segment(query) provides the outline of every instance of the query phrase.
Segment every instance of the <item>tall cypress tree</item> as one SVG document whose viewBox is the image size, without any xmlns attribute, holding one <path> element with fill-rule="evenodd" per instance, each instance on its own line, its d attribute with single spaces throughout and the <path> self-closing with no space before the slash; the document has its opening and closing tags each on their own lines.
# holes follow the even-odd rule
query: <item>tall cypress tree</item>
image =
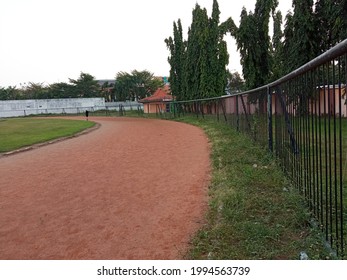
<svg viewBox="0 0 347 280">
<path fill-rule="evenodd" d="M 183 87 L 184 83 L 184 77 L 185 71 L 184 73 L 185 55 L 185 43 L 183 39 L 183 35 L 181 22 L 180 18 L 177 23 L 177 25 L 175 21 L 173 26 L 174 38 L 170 37 L 164 41 L 166 43 L 171 55 L 168 59 L 168 61 L 171 67 L 169 80 L 172 94 L 175 96 L 177 100 L 185 100 L 185 91 Z"/>
<path fill-rule="evenodd" d="M 208 68 L 207 61 L 207 51 L 206 47 L 208 39 L 208 18 L 206 9 L 202 9 L 197 3 L 193 11 L 191 28 L 189 28 L 186 54 L 186 58 L 184 68 L 185 73 L 184 88 L 187 99 L 196 99 L 201 98 L 206 96 L 206 86 L 207 82 L 206 80 Z"/>
<path fill-rule="evenodd" d="M 270 53 L 271 44 L 269 35 L 269 22 L 271 11 L 273 11 L 277 8 L 278 4 L 277 0 L 257 0 L 254 13 L 250 12 L 248 14 L 245 8 L 242 9 L 241 16 L 240 25 L 236 36 L 238 48 L 240 52 L 244 78 L 245 78 L 247 89 L 254 88 L 264 85 L 269 81 L 271 74 L 271 51 Z"/>
<path fill-rule="evenodd" d="M 215 61 L 216 69 L 215 76 L 214 93 L 211 94 L 211 96 L 219 96 L 224 94 L 226 85 L 227 85 L 227 80 L 228 72 L 226 68 L 229 62 L 229 56 L 227 48 L 227 44 L 224 39 L 225 32 L 223 28 L 223 24 L 224 23 L 220 24 L 220 13 L 219 6 L 217 0 L 214 0 L 213 5 L 213 10 L 212 15 L 211 22 L 213 22 L 213 28 L 210 29 L 210 31 L 213 35 L 213 39 L 215 40 L 217 48 L 216 47 L 216 52 L 213 53 L 213 60 Z M 227 21 L 231 27 L 231 30 L 235 25 L 231 18 Z"/>
<path fill-rule="evenodd" d="M 180 22 L 176 25 L 174 22 L 174 38 L 171 37 L 165 41 L 170 51 L 171 55 L 168 60 L 171 66 L 170 75 L 170 81 L 173 94 L 180 97 L 178 99 L 194 99 L 214 97 L 223 95 L 227 82 L 227 72 L 226 67 L 229 61 L 229 56 L 227 50 L 227 45 L 223 38 L 224 34 L 230 30 L 235 30 L 235 25 L 231 19 L 220 25 L 220 12 L 217 0 L 213 0 L 213 12 L 209 19 L 206 9 L 202 9 L 197 3 L 192 14 L 192 23 L 189 29 L 187 42 L 183 42 L 182 35 L 182 28 Z"/>
<path fill-rule="evenodd" d="M 254 88 L 258 84 L 257 79 L 257 69 L 256 64 L 260 62 L 258 59 L 258 54 L 257 47 L 258 49 L 257 34 L 257 29 L 256 25 L 255 18 L 252 12 L 248 13 L 244 7 L 241 12 L 240 21 L 240 25 L 237 34 L 237 46 L 240 53 L 242 69 L 246 88 L 249 89 Z"/>
<path fill-rule="evenodd" d="M 218 55 L 219 35 L 219 21 L 220 13 L 218 4 L 219 3 L 215 0 L 213 2 L 212 16 L 209 20 L 208 34 L 209 32 L 209 39 L 208 37 L 209 44 L 207 44 L 208 58 L 207 56 L 208 62 L 207 60 L 208 66 L 208 70 L 206 78 L 207 82 L 206 85 L 209 96 L 218 96 L 218 92 L 217 85 L 218 81 L 219 63 Z"/>
<path fill-rule="evenodd" d="M 317 21 L 317 30 L 319 49 L 321 53 L 326 51 L 335 45 L 343 40 L 347 37 L 347 0 L 318 0 L 315 5 L 315 17 Z"/>
<path fill-rule="evenodd" d="M 336 25 L 336 29 L 339 30 L 338 35 L 339 41 L 344 41 L 342 40 L 347 39 L 347 0 L 340 0 L 339 9 L 339 20 Z"/>
<path fill-rule="evenodd" d="M 336 13 L 336 1 L 330 0 L 329 1 L 325 0 L 317 0 L 316 5 L 315 14 L 317 22 L 317 32 L 319 36 L 323 39 L 319 43 L 319 51 L 322 53 L 332 47 L 335 43 L 333 31 L 334 26 L 337 18 Z"/>
<path fill-rule="evenodd" d="M 317 33 L 316 26 L 316 21 L 313 12 L 313 0 L 293 0 L 293 4 L 294 12 L 290 24 L 292 36 L 290 44 L 290 53 L 286 54 L 287 59 L 291 60 L 292 64 L 289 72 L 301 66 L 309 61 L 318 55 Z"/>
<path fill-rule="evenodd" d="M 227 81 L 227 71 L 226 67 L 229 61 L 229 56 L 227 51 L 227 47 L 226 43 L 223 39 L 225 31 L 220 24 L 220 13 L 219 6 L 217 0 L 214 0 L 213 3 L 212 15 L 209 19 L 209 23 L 208 28 L 206 31 L 208 34 L 208 38 L 206 43 L 207 57 L 206 56 L 207 67 L 206 71 L 201 78 L 205 80 L 203 83 L 206 87 L 205 93 L 204 97 L 215 97 L 223 95 Z"/>
<path fill-rule="evenodd" d="M 258 44 L 259 49 L 258 50 L 261 63 L 256 65 L 258 66 L 260 75 L 255 86 L 260 86 L 265 84 L 269 82 L 270 77 L 271 73 L 271 65 L 272 61 L 271 54 L 271 42 L 269 34 L 269 24 L 271 12 L 277 8 L 278 4 L 278 0 L 257 0 L 255 8 L 254 15 L 256 19 L 258 30 L 258 38 L 259 46 Z"/>
<path fill-rule="evenodd" d="M 293 44 L 294 32 L 293 19 L 293 15 L 290 11 L 286 16 L 284 32 L 283 53 L 284 60 L 283 63 L 283 74 L 287 74 L 293 70 L 295 69 L 296 64 L 295 60 L 292 59 L 294 55 L 294 48 Z"/>
<path fill-rule="evenodd" d="M 271 80 L 276 80 L 280 78 L 284 73 L 284 68 L 283 46 L 282 37 L 283 39 L 283 34 L 281 26 L 282 26 L 282 14 L 279 10 L 277 12 L 273 14 L 273 20 L 274 28 L 272 42 L 272 57 L 273 55 L 272 62 L 272 75 Z"/>
</svg>

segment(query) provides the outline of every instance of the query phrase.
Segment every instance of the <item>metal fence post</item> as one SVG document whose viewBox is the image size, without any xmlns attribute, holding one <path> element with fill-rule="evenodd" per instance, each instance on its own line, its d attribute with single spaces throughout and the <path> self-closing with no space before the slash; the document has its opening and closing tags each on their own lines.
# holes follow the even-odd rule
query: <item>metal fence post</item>
<svg viewBox="0 0 347 280">
<path fill-rule="evenodd" d="M 236 96 L 236 111 L 237 119 L 237 123 L 236 127 L 238 132 L 240 132 L 240 119 L 239 110 L 239 106 L 238 101 L 239 103 L 238 96 L 237 94 Z"/>
<path fill-rule="evenodd" d="M 272 96 L 270 87 L 268 85 L 267 90 L 267 106 L 268 124 L 268 144 L 269 150 L 272 154 L 273 150 L 273 134 L 272 117 Z"/>
</svg>

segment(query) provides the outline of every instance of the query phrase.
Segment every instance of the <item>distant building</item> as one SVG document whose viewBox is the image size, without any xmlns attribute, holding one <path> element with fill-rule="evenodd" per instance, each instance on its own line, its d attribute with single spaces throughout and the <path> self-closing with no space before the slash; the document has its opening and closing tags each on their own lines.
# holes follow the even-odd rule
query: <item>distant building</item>
<svg viewBox="0 0 347 280">
<path fill-rule="evenodd" d="M 174 97 L 170 94 L 170 90 L 168 86 L 163 87 L 165 88 L 160 88 L 151 96 L 139 100 L 139 102 L 143 104 L 144 108 L 144 113 L 154 113 L 169 112 L 170 110 L 170 104 L 174 99 Z"/>
</svg>

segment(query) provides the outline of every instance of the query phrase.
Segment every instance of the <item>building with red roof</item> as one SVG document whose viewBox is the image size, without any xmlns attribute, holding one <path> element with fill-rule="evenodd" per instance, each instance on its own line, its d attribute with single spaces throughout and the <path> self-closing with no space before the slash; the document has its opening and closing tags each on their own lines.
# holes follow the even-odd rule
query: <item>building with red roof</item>
<svg viewBox="0 0 347 280">
<path fill-rule="evenodd" d="M 140 103 L 143 103 L 144 107 L 144 113 L 156 113 L 169 112 L 170 108 L 170 104 L 174 99 L 172 95 L 170 94 L 169 87 L 167 86 L 163 88 L 158 88 L 156 92 L 151 96 L 139 100 Z"/>
</svg>

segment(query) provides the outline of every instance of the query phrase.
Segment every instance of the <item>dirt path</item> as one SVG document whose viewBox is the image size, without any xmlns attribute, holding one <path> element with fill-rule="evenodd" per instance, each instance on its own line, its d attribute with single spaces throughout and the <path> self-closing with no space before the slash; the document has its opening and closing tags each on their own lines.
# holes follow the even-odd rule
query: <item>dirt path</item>
<svg viewBox="0 0 347 280">
<path fill-rule="evenodd" d="M 202 131 L 196 127 L 180 123 L 156 120 L 121 118 L 91 118 L 102 125 L 99 129 L 89 134 L 7 157 L 0 158 L 0 259 L 180 259 L 192 234 L 200 227 L 207 200 L 207 182 L 209 178 L 209 155 L 208 140 Z"/>
</svg>

